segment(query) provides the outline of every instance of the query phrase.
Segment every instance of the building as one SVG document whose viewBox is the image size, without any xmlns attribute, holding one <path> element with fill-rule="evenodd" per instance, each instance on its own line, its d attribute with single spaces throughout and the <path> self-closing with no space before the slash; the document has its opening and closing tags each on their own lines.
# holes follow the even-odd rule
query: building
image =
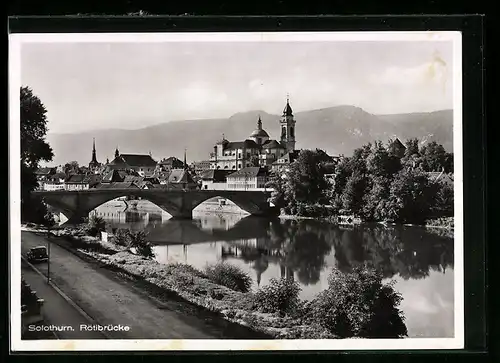
<svg viewBox="0 0 500 363">
<path fill-rule="evenodd" d="M 101 168 L 101 163 L 98 162 L 96 157 L 95 138 L 93 140 L 93 144 L 92 157 L 88 167 L 89 172 L 96 173 L 98 173 L 100 168 Z"/>
<path fill-rule="evenodd" d="M 262 167 L 271 165 L 287 153 L 295 151 L 295 121 L 288 97 L 287 102 L 281 118 L 279 122 L 281 131 L 280 141 L 271 139 L 268 133 L 264 130 L 260 116 L 257 121 L 257 127 L 246 140 L 231 142 L 226 139 L 223 134 L 222 138 L 214 147 L 209 160 L 211 169 L 223 169 L 237 171 L 249 167 Z"/>
<path fill-rule="evenodd" d="M 64 189 L 68 191 L 83 190 L 87 190 L 92 188 L 96 188 L 101 182 L 101 178 L 99 175 L 89 174 L 72 174 L 65 179 L 64 185 Z"/>
<path fill-rule="evenodd" d="M 88 190 L 90 186 L 89 179 L 86 174 L 75 174 L 68 176 L 68 177 L 65 181 L 65 190 L 69 191 L 82 190 Z"/>
<path fill-rule="evenodd" d="M 133 171 L 138 173 L 139 175 L 149 177 L 154 175 L 157 163 L 150 154 L 120 154 L 117 149 L 115 152 L 115 157 L 106 167 L 106 173 L 112 170 Z"/>
<path fill-rule="evenodd" d="M 193 162 L 191 165 L 191 169 L 195 171 L 194 172 L 198 174 L 202 174 L 207 170 L 211 169 L 211 164 L 210 160 L 202 160 L 204 161 Z"/>
<path fill-rule="evenodd" d="M 271 166 L 271 171 L 276 172 L 286 172 L 288 169 L 291 163 L 292 163 L 297 159 L 299 152 L 298 150 L 294 150 L 287 153 L 276 160 Z"/>
<path fill-rule="evenodd" d="M 52 175 L 56 174 L 57 170 L 57 168 L 53 167 L 41 167 L 43 168 L 38 168 L 34 173 L 38 182 L 43 182 L 49 179 Z"/>
<path fill-rule="evenodd" d="M 389 140 L 387 149 L 391 154 L 395 155 L 400 158 L 404 156 L 406 149 L 406 148 L 402 142 L 396 137 L 394 139 L 390 140 Z"/>
<path fill-rule="evenodd" d="M 50 191 L 65 190 L 65 184 L 63 183 L 59 183 L 51 181 L 47 181 L 43 183 L 42 189 L 45 191 Z"/>
<path fill-rule="evenodd" d="M 101 183 L 108 183 L 123 182 L 125 178 L 125 177 L 130 174 L 126 171 L 124 170 L 120 170 L 112 169 L 114 170 L 110 170 L 104 174 L 102 178 Z M 136 173 L 134 173 L 134 175 L 139 175 Z"/>
<path fill-rule="evenodd" d="M 213 169 L 207 170 L 201 175 L 201 190 L 227 190 L 227 176 L 233 172 L 229 170 L 217 169 Z"/>
<path fill-rule="evenodd" d="M 184 162 L 179 159 L 175 157 L 171 156 L 172 157 L 165 158 L 159 161 L 156 168 L 156 172 L 159 173 L 165 172 L 169 172 L 174 169 L 184 169 L 186 165 L 185 164 Z"/>
<path fill-rule="evenodd" d="M 269 172 L 267 168 L 261 167 L 246 167 L 231 174 L 227 176 L 227 190 L 248 190 L 265 189 L 268 180 Z"/>
<path fill-rule="evenodd" d="M 190 173 L 187 169 L 173 169 L 168 176 L 166 180 L 166 184 L 170 187 L 174 188 L 187 189 L 191 190 L 194 189 L 198 189 L 198 183 L 196 183 Z"/>
<path fill-rule="evenodd" d="M 64 183 L 67 177 L 65 173 L 61 172 L 58 172 L 54 174 L 49 176 L 46 180 L 42 182 L 40 186 L 42 190 L 48 191 L 63 190 L 65 189 L 65 185 Z"/>
</svg>

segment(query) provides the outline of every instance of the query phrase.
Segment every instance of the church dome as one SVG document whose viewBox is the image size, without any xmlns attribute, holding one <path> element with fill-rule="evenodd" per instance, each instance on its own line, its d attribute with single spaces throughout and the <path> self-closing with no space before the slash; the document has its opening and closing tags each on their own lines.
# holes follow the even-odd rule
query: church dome
<svg viewBox="0 0 500 363">
<path fill-rule="evenodd" d="M 261 129 L 256 129 L 251 133 L 250 137 L 269 137 L 269 135 L 265 130 Z"/>
</svg>

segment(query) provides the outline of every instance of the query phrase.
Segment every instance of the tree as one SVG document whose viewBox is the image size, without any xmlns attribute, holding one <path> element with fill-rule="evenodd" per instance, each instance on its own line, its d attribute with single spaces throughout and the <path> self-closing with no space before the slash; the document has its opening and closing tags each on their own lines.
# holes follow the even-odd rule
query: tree
<svg viewBox="0 0 500 363">
<path fill-rule="evenodd" d="M 74 174 L 78 174 L 80 170 L 80 167 L 77 161 L 73 161 L 66 163 L 64 166 L 64 173 L 67 175 Z"/>
<path fill-rule="evenodd" d="M 424 172 L 419 169 L 402 169 L 391 183 L 389 199 L 387 205 L 387 217 L 397 222 L 410 223 L 423 223 L 430 215 L 432 206 L 434 205 L 437 189 L 437 185 L 429 182 L 428 176 Z"/>
<path fill-rule="evenodd" d="M 294 204 L 298 202 L 314 204 L 319 203 L 323 203 L 325 199 L 328 183 L 324 175 L 324 171 L 322 167 L 319 163 L 321 156 L 318 152 L 310 150 L 302 150 L 299 154 L 297 159 L 290 166 L 290 168 L 286 174 L 285 188 L 284 189 L 285 197 L 289 204 Z"/>
<path fill-rule="evenodd" d="M 50 146 L 45 140 L 47 129 L 46 109 L 40 99 L 34 95 L 31 89 L 27 87 L 21 87 L 20 92 L 21 159 L 21 216 L 22 220 L 38 223 L 43 223 L 45 215 L 47 211 L 45 206 L 39 198 L 33 197 L 29 194 L 39 186 L 34 172 L 38 169 L 40 161 L 51 161 L 53 157 L 53 152 Z"/>
<path fill-rule="evenodd" d="M 371 176 L 378 177 L 392 178 L 392 175 L 399 171 L 401 167 L 400 160 L 395 154 L 390 154 L 380 141 L 376 141 L 374 147 L 370 151 L 366 158 L 367 171 Z"/>
<path fill-rule="evenodd" d="M 286 203 L 284 189 L 284 180 L 279 172 L 272 172 L 265 186 L 273 189 L 271 195 L 271 201 L 276 207 L 281 208 L 286 206 Z"/>
<path fill-rule="evenodd" d="M 413 155 L 419 155 L 419 140 L 416 138 L 409 138 L 411 139 L 407 139 L 405 143 L 405 148 L 406 146 L 404 157 L 407 158 L 411 157 Z"/>
<path fill-rule="evenodd" d="M 312 302 L 307 317 L 327 329 L 332 333 L 342 338 L 352 337 L 375 338 L 399 338 L 407 336 L 407 330 L 402 312 L 398 308 L 402 300 L 401 295 L 394 290 L 392 283 L 384 284 L 382 275 L 374 270 L 361 266 L 356 266 L 351 273 L 343 273 L 335 268 L 328 278 L 328 288 L 320 293 Z"/>
<path fill-rule="evenodd" d="M 341 197 L 342 203 L 342 207 L 346 209 L 350 210 L 354 213 L 358 213 L 362 210 L 363 206 L 363 198 L 366 192 L 368 184 L 368 180 L 367 177 L 356 170 L 349 178 L 344 189 Z"/>
<path fill-rule="evenodd" d="M 423 146 L 420 152 L 423 160 L 423 166 L 425 171 L 442 171 L 447 165 L 447 154 L 443 146 L 434 141 L 433 141 L 428 144 Z"/>
</svg>

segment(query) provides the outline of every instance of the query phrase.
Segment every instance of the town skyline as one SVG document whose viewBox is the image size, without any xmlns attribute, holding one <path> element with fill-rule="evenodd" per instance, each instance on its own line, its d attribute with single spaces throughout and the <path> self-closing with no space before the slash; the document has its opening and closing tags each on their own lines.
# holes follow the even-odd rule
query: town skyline
<svg viewBox="0 0 500 363">
<path fill-rule="evenodd" d="M 443 41 L 401 42 L 381 42 L 242 42 L 197 43 L 193 42 L 167 43 L 42 43 L 23 44 L 21 85 L 30 87 L 46 106 L 49 133 L 81 132 L 105 129 L 135 129 L 173 121 L 226 118 L 237 113 L 258 110 L 271 114 L 279 114 L 279 107 L 289 93 L 296 112 L 346 105 L 353 105 L 373 114 L 391 114 L 435 111 L 453 108 L 452 95 L 452 43 Z"/>
</svg>

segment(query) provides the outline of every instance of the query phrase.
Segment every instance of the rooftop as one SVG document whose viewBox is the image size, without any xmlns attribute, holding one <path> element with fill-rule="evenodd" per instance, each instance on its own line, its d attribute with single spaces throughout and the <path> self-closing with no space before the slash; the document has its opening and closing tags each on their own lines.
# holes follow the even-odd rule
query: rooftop
<svg viewBox="0 0 500 363">
<path fill-rule="evenodd" d="M 268 175 L 268 171 L 266 168 L 256 167 L 247 167 L 242 169 L 241 169 L 227 176 L 227 178 L 240 177 L 251 177 L 264 176 Z"/>
<path fill-rule="evenodd" d="M 254 141 L 248 139 L 243 141 L 229 142 L 225 145 L 225 149 L 229 149 L 230 150 L 248 148 L 259 149 L 259 145 Z"/>
<path fill-rule="evenodd" d="M 280 148 L 285 149 L 285 147 L 281 144 L 275 140 L 269 140 L 269 141 L 263 144 L 262 148 L 267 149 L 273 149 Z"/>
<path fill-rule="evenodd" d="M 201 176 L 202 180 L 210 180 L 214 182 L 225 182 L 228 175 L 232 173 L 233 172 L 229 170 L 217 169 L 212 169 L 204 172 Z"/>
<path fill-rule="evenodd" d="M 153 167 L 157 165 L 157 162 L 150 155 L 146 154 L 121 154 L 113 160 L 110 164 L 115 165 L 125 164 L 131 166 L 151 166 Z"/>
</svg>

